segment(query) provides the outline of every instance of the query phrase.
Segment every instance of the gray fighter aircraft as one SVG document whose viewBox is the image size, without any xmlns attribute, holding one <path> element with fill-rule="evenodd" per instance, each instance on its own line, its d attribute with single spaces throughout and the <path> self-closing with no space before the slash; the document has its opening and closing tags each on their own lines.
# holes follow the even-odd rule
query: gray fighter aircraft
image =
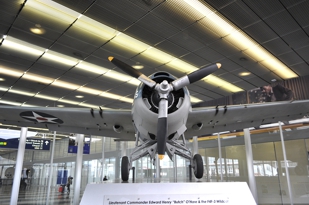
<svg viewBox="0 0 309 205">
<path fill-rule="evenodd" d="M 154 161 L 157 152 L 161 160 L 165 153 L 172 159 L 173 155 L 178 155 L 190 160 L 196 178 L 201 178 L 203 174 L 203 163 L 201 155 L 192 153 L 186 146 L 186 140 L 196 136 L 223 131 L 236 130 L 251 127 L 257 127 L 261 124 L 302 118 L 309 113 L 309 100 L 295 101 L 286 101 L 270 103 L 254 104 L 193 108 L 191 107 L 189 91 L 186 86 L 197 81 L 214 72 L 222 65 L 218 63 L 205 67 L 178 79 L 166 72 L 158 72 L 148 77 L 116 58 L 109 57 L 110 61 L 125 72 L 141 81 L 136 91 L 132 108 L 131 110 L 98 109 L 78 108 L 26 107 L 0 106 L 0 122 L 4 124 L 15 125 L 22 127 L 36 127 L 47 128 L 51 131 L 97 135 L 116 138 L 123 141 L 136 140 L 136 147 L 130 155 L 122 157 L 121 168 L 122 181 L 128 181 L 132 162 L 148 154 Z"/>
</svg>

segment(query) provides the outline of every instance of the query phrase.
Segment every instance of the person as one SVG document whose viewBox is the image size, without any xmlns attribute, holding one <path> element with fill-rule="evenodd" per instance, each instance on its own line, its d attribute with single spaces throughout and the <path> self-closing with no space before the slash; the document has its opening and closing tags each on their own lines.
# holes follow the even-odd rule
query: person
<svg viewBox="0 0 309 205">
<path fill-rule="evenodd" d="M 70 193 L 70 186 L 72 183 L 73 177 L 69 176 L 67 181 L 67 185 L 68 193 Z"/>
<path fill-rule="evenodd" d="M 282 101 L 293 100 L 294 96 L 294 94 L 292 90 L 283 86 L 279 84 L 274 86 L 268 85 L 259 88 L 263 91 L 261 92 L 265 92 L 266 97 L 265 101 L 267 102 L 278 101 Z"/>
<path fill-rule="evenodd" d="M 108 180 L 106 174 L 103 179 L 103 181 L 107 181 Z"/>
</svg>

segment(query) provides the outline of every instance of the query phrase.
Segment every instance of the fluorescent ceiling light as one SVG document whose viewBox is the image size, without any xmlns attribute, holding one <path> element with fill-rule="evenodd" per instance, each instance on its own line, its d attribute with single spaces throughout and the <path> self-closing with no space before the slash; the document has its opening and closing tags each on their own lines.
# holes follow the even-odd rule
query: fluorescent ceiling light
<svg viewBox="0 0 309 205">
<path fill-rule="evenodd" d="M 121 80 L 121 81 L 126 82 L 127 82 L 133 78 L 134 77 L 124 74 L 123 74 L 113 70 L 109 70 L 108 72 L 104 73 L 104 76 L 115 79 L 118 78 L 122 79 Z"/>
<path fill-rule="evenodd" d="M 35 74 L 25 73 L 22 77 L 23 79 L 27 79 L 27 80 L 39 82 L 45 84 L 49 84 L 53 82 L 54 81 L 53 79 L 41 76 Z"/>
<path fill-rule="evenodd" d="M 86 71 L 89 72 L 95 73 L 101 75 L 109 71 L 110 70 L 105 68 L 89 63 L 84 61 L 80 61 L 75 67 Z"/>
<path fill-rule="evenodd" d="M 73 28 L 77 28 L 83 30 L 83 32 L 86 32 L 92 35 L 94 35 L 102 39 L 102 41 L 106 41 L 111 39 L 117 35 L 118 31 L 112 28 L 98 22 L 92 19 L 85 16 L 83 16 L 77 20 L 73 25 Z"/>
<path fill-rule="evenodd" d="M 56 52 L 54 52 L 50 50 L 49 49 L 47 53 L 46 51 L 42 57 L 42 59 L 47 59 L 53 61 L 59 62 L 59 63 L 67 65 L 72 67 L 78 63 L 80 61 L 76 59 L 65 55 L 60 54 Z"/>
<path fill-rule="evenodd" d="M 129 98 L 118 95 L 106 92 L 104 92 L 99 95 L 101 96 L 117 100 L 119 100 L 130 103 L 133 103 L 133 99 L 131 98 Z"/>
<path fill-rule="evenodd" d="M 204 81 L 209 83 L 213 85 L 214 84 L 220 85 L 218 87 L 225 89 L 225 88 L 229 87 L 229 89 L 230 91 L 235 93 L 238 92 L 242 91 L 242 89 L 232 84 L 217 77 L 212 75 L 210 75 L 202 79 L 204 80 Z"/>
<path fill-rule="evenodd" d="M 200 22 L 206 26 L 212 31 L 220 36 L 224 40 L 228 42 L 236 47 L 250 57 L 260 63 L 267 68 L 275 73 L 283 79 L 287 79 L 297 77 L 296 73 L 295 73 L 284 64 L 276 58 L 270 53 L 256 42 L 244 33 L 241 32 L 239 28 L 238 28 L 230 22 L 217 14 L 217 11 L 211 8 L 209 8 L 205 5 L 197 0 L 182 0 L 193 8 L 205 16 L 206 18 L 201 19 Z"/>
<path fill-rule="evenodd" d="M 70 83 L 65 82 L 60 80 L 57 80 L 53 82 L 52 85 L 64 88 L 73 90 L 77 90 L 80 86 L 81 85 L 78 85 Z"/>
<path fill-rule="evenodd" d="M 279 126 L 279 123 L 272 123 L 268 124 L 260 125 L 260 128 L 264 128 L 277 127 Z M 281 122 L 281 125 L 283 125 L 285 124 Z"/>
<path fill-rule="evenodd" d="M 131 80 L 132 78 L 131 76 L 123 74 L 119 72 L 115 71 L 89 63 L 68 56 L 49 50 L 44 50 L 44 48 L 38 47 L 35 50 L 30 47 L 34 45 L 15 39 L 11 37 L 6 40 L 5 39 L 6 45 L 14 46 L 9 49 L 14 49 L 19 52 L 20 50 L 18 49 L 21 44 L 18 43 L 23 42 L 22 43 L 23 52 L 29 52 L 32 54 L 37 54 L 37 56 L 41 56 L 42 54 L 42 59 L 46 59 L 70 66 L 71 67 L 75 66 L 75 68 L 78 68 L 86 71 L 89 72 L 95 73 L 100 75 L 105 74 L 104 76 L 111 78 L 115 80 L 128 83 L 136 86 L 140 84 L 140 81 L 136 80 Z M 11 71 L 7 69 L 6 75 L 7 74 L 13 75 L 17 77 L 18 73 Z M 31 79 L 26 78 L 30 81 Z M 111 73 L 106 73 L 109 72 Z"/>
<path fill-rule="evenodd" d="M 191 65 L 186 67 L 180 66 L 175 67 L 171 61 L 174 61 L 174 57 L 164 52 L 157 49 L 153 48 L 149 45 L 148 45 L 129 36 L 117 31 L 107 26 L 97 22 L 87 17 L 83 16 L 77 20 L 79 15 L 72 10 L 66 8 L 61 12 L 65 13 L 69 10 L 71 10 L 67 13 L 71 16 L 75 16 L 76 20 L 73 25 L 74 28 L 75 24 L 77 27 L 86 31 L 89 29 L 93 31 L 93 35 L 96 35 L 100 37 L 105 38 L 105 40 L 110 40 L 109 44 L 110 43 L 115 46 L 122 47 L 122 49 L 128 49 L 131 51 L 151 59 L 159 62 L 163 64 L 167 64 L 167 63 L 175 69 L 183 71 L 184 69 L 186 73 L 192 72 L 199 69 Z M 55 10 L 57 13 L 58 6 L 62 6 L 54 2 L 49 5 L 50 1 L 44 1 L 48 9 Z M 235 93 L 235 90 L 243 90 L 240 88 L 234 89 L 224 85 L 220 85 L 214 81 L 210 81 L 216 86 L 219 86 L 224 89 Z M 188 64 L 183 61 L 179 60 L 183 64 Z M 71 11 L 73 14 L 70 14 Z"/>
<path fill-rule="evenodd" d="M 128 50 L 132 52 L 139 53 L 140 53 L 148 49 L 150 46 L 129 36 L 119 32 L 116 37 L 114 37 L 111 41 L 111 43 L 115 44 L 117 47 L 121 47 L 122 50 Z"/>
<path fill-rule="evenodd" d="M 70 24 L 74 22 L 79 16 L 80 15 L 79 13 L 72 10 L 55 2 L 47 0 L 36 1 L 32 0 L 28 0 L 25 5 L 25 9 L 29 12 L 37 14 L 44 16 L 48 18 L 56 19 L 63 24 L 63 23 Z"/>
<path fill-rule="evenodd" d="M 153 61 L 160 62 L 158 63 L 166 64 L 176 58 L 172 56 L 155 48 L 148 46 L 149 49 L 144 50 L 144 52 L 141 52 L 141 56 L 147 57 L 149 59 Z"/>
<path fill-rule="evenodd" d="M 104 91 L 102 91 L 90 88 L 85 87 L 81 87 L 76 90 L 78 91 L 94 95 L 98 95 Z"/>
<path fill-rule="evenodd" d="M 4 88 L 5 87 L 0 87 L 0 91 L 7 91 L 10 93 L 18 94 L 20 95 L 29 96 L 42 99 L 48 100 L 56 102 L 60 102 L 75 105 L 79 105 L 84 107 L 97 108 L 98 108 L 99 105 L 95 105 L 82 102 L 75 101 L 63 99 L 58 99 L 60 98 L 45 95 L 27 92 L 14 89 Z M 15 102 L 9 101 L 7 101 L 0 99 L 0 103 L 18 106 L 23 106 L 38 107 L 35 105 L 33 105 Z M 123 97 L 119 96 L 119 99 L 122 100 L 126 102 L 127 102 L 129 98 L 125 99 L 120 99 L 121 98 Z M 101 106 L 101 108 L 106 109 L 108 108 Z"/>
<path fill-rule="evenodd" d="M 0 103 L 5 104 L 17 106 L 21 106 L 22 104 L 23 103 L 9 101 L 4 100 L 0 99 Z"/>
<path fill-rule="evenodd" d="M 45 49 L 34 45 L 17 39 L 10 36 L 9 36 L 2 42 L 2 46 L 9 49 L 16 50 L 16 51 L 39 57 L 40 56 L 44 53 Z"/>
<path fill-rule="evenodd" d="M 289 121 L 289 124 L 305 123 L 309 123 L 309 118 L 303 118 L 301 119 L 293 120 Z"/>
</svg>

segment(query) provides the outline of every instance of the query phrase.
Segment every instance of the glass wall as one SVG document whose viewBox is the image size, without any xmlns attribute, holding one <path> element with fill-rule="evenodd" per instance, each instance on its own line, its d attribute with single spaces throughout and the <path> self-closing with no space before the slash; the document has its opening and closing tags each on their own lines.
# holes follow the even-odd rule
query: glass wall
<svg viewBox="0 0 309 205">
<path fill-rule="evenodd" d="M 290 204 L 290 199 L 287 180 L 287 169 L 290 177 L 293 200 L 295 204 L 308 204 L 309 198 L 309 166 L 308 162 L 309 158 L 309 136 L 306 129 L 300 130 L 294 129 L 284 131 L 286 155 L 287 157 L 287 163 L 284 162 L 282 145 L 280 140 L 280 136 L 278 131 L 255 134 L 251 134 L 254 177 L 256 181 L 258 200 L 259 204 Z M 243 137 L 241 136 L 234 139 L 221 139 L 221 159 L 219 156 L 219 150 L 217 140 L 210 140 L 203 142 L 199 142 L 199 154 L 201 154 L 204 162 L 204 177 L 197 181 L 206 182 L 238 182 L 240 181 L 248 183 L 249 179 L 247 166 L 246 153 Z M 101 182 L 103 177 L 106 175 L 110 182 L 120 182 L 121 149 L 120 142 L 115 142 L 110 138 L 106 138 L 104 143 L 103 137 L 93 137 L 98 140 L 91 142 L 91 151 L 89 155 L 84 155 L 83 158 L 81 188 L 82 192 L 88 183 L 96 183 Z M 25 155 L 24 167 L 31 167 L 31 185 L 36 186 L 46 186 L 48 182 L 50 166 L 49 162 L 50 152 L 40 152 L 28 151 Z M 68 139 L 57 140 L 55 150 L 55 157 L 52 174 L 52 185 L 57 189 L 59 182 L 59 174 L 66 172 L 66 176 L 74 176 L 76 155 L 67 153 Z M 177 155 L 175 164 L 166 154 L 164 160 L 160 161 L 160 176 L 163 181 L 168 181 L 172 182 L 176 181 L 176 175 L 179 182 L 189 180 L 189 161 Z M 151 182 L 155 178 L 156 170 L 152 160 L 147 156 L 133 162 L 135 169 L 135 178 L 137 182 Z M 16 157 L 16 151 L 1 157 L 8 162 L 13 162 Z M 1 179 L 5 179 L 5 170 L 14 165 L 2 165 Z M 134 146 L 134 142 L 127 142 L 127 154 L 131 151 Z M 104 160 L 102 162 L 102 150 L 105 149 Z M 191 143 L 187 143 L 190 148 Z M 129 178 L 132 179 L 132 173 Z M 31 164 L 29 160 L 33 160 Z"/>
</svg>

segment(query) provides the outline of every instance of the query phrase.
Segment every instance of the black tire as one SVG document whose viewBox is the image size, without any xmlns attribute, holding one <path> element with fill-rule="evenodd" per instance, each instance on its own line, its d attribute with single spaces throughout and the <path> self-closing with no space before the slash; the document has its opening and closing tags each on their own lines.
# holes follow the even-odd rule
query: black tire
<svg viewBox="0 0 309 205">
<path fill-rule="evenodd" d="M 193 158 L 194 174 L 197 179 L 199 179 L 203 177 L 203 170 L 204 170 L 202 157 L 201 156 L 200 154 L 195 154 Z"/>
<path fill-rule="evenodd" d="M 122 157 L 121 166 L 121 176 L 122 180 L 126 182 L 127 180 L 128 182 L 129 176 L 129 160 L 127 156 L 123 156 L 125 157 Z"/>
</svg>

